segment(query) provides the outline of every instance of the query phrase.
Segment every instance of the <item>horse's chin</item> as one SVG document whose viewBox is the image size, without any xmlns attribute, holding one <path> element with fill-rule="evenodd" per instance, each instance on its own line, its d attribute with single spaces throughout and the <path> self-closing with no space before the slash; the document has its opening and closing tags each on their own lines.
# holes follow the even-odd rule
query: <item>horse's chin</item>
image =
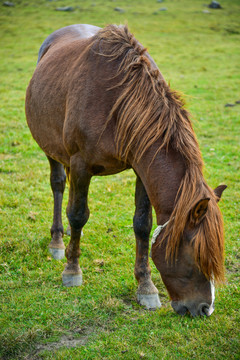
<svg viewBox="0 0 240 360">
<path fill-rule="evenodd" d="M 188 303 L 180 301 L 172 301 L 171 304 L 172 307 L 176 313 L 182 316 L 183 316 L 187 313 L 190 313 L 193 317 L 200 316 L 211 316 L 211 315 L 214 311 L 214 304 L 208 305 L 210 304 L 205 303 L 201 303 L 197 305 L 196 305 L 192 303 Z"/>
</svg>

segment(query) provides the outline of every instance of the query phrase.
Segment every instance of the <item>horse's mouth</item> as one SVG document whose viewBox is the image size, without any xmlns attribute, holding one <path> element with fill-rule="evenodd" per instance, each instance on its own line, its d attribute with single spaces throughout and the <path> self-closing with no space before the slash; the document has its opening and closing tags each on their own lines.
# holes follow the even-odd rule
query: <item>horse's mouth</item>
<svg viewBox="0 0 240 360">
<path fill-rule="evenodd" d="M 183 316 L 187 313 L 194 317 L 199 316 L 205 316 L 209 317 L 214 311 L 214 303 L 213 305 L 209 305 L 206 303 L 200 303 L 200 304 L 196 306 L 196 305 L 183 303 L 180 301 L 172 301 L 171 304 L 172 307 L 176 313 L 182 316 Z"/>
</svg>

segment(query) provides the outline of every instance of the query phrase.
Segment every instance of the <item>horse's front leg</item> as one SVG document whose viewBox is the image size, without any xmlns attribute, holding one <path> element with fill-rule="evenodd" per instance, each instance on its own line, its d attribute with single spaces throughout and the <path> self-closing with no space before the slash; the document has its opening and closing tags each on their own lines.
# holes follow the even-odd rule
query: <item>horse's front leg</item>
<svg viewBox="0 0 240 360">
<path fill-rule="evenodd" d="M 88 192 L 91 176 L 86 169 L 85 165 L 79 156 L 75 155 L 71 158 L 70 167 L 70 181 L 69 200 L 67 210 L 67 214 L 71 229 L 71 236 L 69 244 L 66 249 L 67 264 L 62 274 L 63 285 L 68 286 L 78 286 L 82 284 L 82 272 L 79 265 L 80 247 L 80 242 L 81 232 L 89 217 L 89 211 L 87 201 Z"/>
<path fill-rule="evenodd" d="M 158 295 L 158 290 L 154 285 L 151 279 L 151 270 L 149 264 L 148 249 L 149 251 L 149 237 L 152 225 L 152 210 L 150 202 L 147 193 L 141 180 L 138 176 L 136 182 L 135 200 L 135 204 L 136 208 L 133 222 L 134 224 L 134 229 L 136 240 L 136 254 L 135 271 L 134 269 L 135 276 L 138 282 L 137 299 L 140 304 L 144 306 L 148 309 L 155 309 L 160 307 L 161 305 Z"/>
</svg>

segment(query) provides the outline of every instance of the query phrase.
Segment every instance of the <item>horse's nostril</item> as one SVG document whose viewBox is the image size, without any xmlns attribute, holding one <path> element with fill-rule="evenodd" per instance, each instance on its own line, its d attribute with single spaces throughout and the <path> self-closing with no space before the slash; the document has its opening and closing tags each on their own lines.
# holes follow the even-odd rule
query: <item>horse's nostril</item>
<svg viewBox="0 0 240 360">
<path fill-rule="evenodd" d="M 182 304 L 180 303 L 182 302 L 172 301 L 171 304 L 175 312 L 176 311 L 179 315 L 183 315 L 181 316 L 185 315 L 188 310 L 187 307 Z"/>
<path fill-rule="evenodd" d="M 183 316 L 184 315 L 186 314 L 188 310 L 187 307 L 183 306 L 184 307 L 179 308 L 177 311 L 178 314 Z"/>
<path fill-rule="evenodd" d="M 210 306 L 206 303 L 202 303 L 199 305 L 198 312 L 200 316 L 209 316 L 209 310 Z"/>
</svg>

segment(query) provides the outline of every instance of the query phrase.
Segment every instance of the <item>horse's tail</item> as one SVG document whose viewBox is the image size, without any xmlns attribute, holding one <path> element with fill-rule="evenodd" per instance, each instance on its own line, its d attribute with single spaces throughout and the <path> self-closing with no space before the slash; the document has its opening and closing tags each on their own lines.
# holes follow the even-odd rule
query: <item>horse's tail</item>
<svg viewBox="0 0 240 360">
<path fill-rule="evenodd" d="M 39 50 L 38 54 L 37 65 L 41 59 L 46 53 L 50 47 L 52 45 L 48 43 L 47 43 L 44 41 Z"/>
<path fill-rule="evenodd" d="M 47 52 L 53 43 L 56 38 L 58 37 L 56 33 L 60 32 L 59 31 L 55 31 L 46 38 L 42 44 L 40 48 L 38 54 L 38 56 L 37 65 L 42 58 Z"/>
</svg>

